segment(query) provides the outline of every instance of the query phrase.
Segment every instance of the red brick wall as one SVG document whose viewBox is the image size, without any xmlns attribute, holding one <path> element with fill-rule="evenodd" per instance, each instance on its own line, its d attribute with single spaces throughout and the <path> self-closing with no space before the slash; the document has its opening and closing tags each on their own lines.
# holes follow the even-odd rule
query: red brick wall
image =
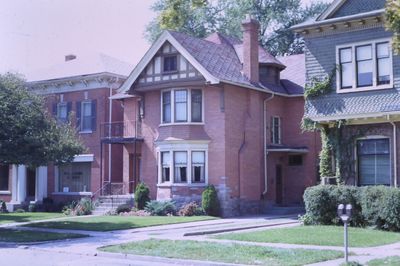
<svg viewBox="0 0 400 266">
<path fill-rule="evenodd" d="M 87 99 L 97 101 L 96 116 L 96 130 L 91 133 L 78 133 L 78 136 L 88 150 L 84 153 L 94 154 L 94 162 L 92 163 L 90 191 L 94 192 L 97 191 L 101 186 L 100 173 L 100 166 L 101 162 L 100 150 L 101 144 L 100 144 L 102 124 L 108 122 L 109 122 L 109 88 L 99 88 L 97 89 L 86 90 L 88 95 Z M 113 145 L 112 150 L 112 180 L 116 182 L 122 182 L 122 146 Z M 62 93 L 64 102 L 72 102 L 72 112 L 76 113 L 76 102 L 81 102 L 85 100 L 85 90 L 79 91 Z M 55 191 L 54 168 L 51 164 L 48 168 L 48 192 L 49 196 Z M 52 94 L 46 96 L 46 106 L 51 114 L 53 111 L 53 104 L 60 102 L 61 94 Z M 109 180 L 108 169 L 108 145 L 103 145 L 103 174 L 104 180 Z M 113 104 L 113 121 L 122 121 L 122 106 L 114 101 Z"/>
</svg>

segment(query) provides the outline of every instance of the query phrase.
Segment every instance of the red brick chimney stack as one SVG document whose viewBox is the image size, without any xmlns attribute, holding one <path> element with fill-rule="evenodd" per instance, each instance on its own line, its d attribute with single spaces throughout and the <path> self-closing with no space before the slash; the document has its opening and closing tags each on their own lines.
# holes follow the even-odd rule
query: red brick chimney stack
<svg viewBox="0 0 400 266">
<path fill-rule="evenodd" d="M 260 25 L 258 21 L 252 18 L 249 13 L 242 22 L 243 38 L 243 73 L 249 78 L 251 82 L 255 83 L 259 83 L 259 53 L 258 49 L 259 45 L 258 40 L 258 31 Z"/>
</svg>

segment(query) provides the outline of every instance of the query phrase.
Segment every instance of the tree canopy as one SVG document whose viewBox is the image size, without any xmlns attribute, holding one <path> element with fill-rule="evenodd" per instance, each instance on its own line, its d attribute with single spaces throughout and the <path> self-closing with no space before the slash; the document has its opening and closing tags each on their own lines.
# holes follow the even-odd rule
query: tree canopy
<svg viewBox="0 0 400 266">
<path fill-rule="evenodd" d="M 152 6 L 152 10 L 157 13 L 157 17 L 148 24 L 146 29 L 145 36 L 151 42 L 155 40 L 163 30 L 168 29 L 183 32 L 201 38 L 217 31 L 224 34 L 236 37 L 241 38 L 241 22 L 245 17 L 246 14 L 252 14 L 260 23 L 260 44 L 273 55 L 295 54 L 303 52 L 304 43 L 300 37 L 290 30 L 291 26 L 302 22 L 321 13 L 328 5 L 321 2 L 316 2 L 309 6 L 303 7 L 300 0 L 238 0 L 234 1 L 228 0 L 159 0 Z"/>
<path fill-rule="evenodd" d="M 82 143 L 76 137 L 75 131 L 70 124 L 66 124 L 58 123 L 47 111 L 45 107 L 43 98 L 31 92 L 26 89 L 24 80 L 16 74 L 7 73 L 5 74 L 0 74 L 0 163 L 7 164 L 23 164 L 31 166 L 37 166 L 46 165 L 50 162 L 60 163 L 73 161 L 74 155 L 81 154 L 84 150 Z"/>
<path fill-rule="evenodd" d="M 388 0 L 386 4 L 386 10 L 385 14 L 386 28 L 394 33 L 393 40 L 393 48 L 397 54 L 400 54 L 400 0 Z"/>
</svg>

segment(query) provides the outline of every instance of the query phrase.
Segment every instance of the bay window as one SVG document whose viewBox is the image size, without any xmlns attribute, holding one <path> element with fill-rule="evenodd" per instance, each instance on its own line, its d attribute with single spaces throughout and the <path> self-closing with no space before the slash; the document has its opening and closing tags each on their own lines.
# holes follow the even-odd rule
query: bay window
<svg viewBox="0 0 400 266">
<path fill-rule="evenodd" d="M 382 139 L 371 139 L 359 140 L 357 143 L 358 171 L 358 180 L 359 185 L 390 185 L 391 181 L 390 154 L 390 150 L 389 139 L 386 138 Z"/>
<path fill-rule="evenodd" d="M 159 184 L 174 185 L 203 185 L 207 183 L 207 144 L 175 144 L 171 145 L 166 145 L 159 150 L 159 163 L 158 167 L 159 169 L 158 173 L 159 177 L 158 180 Z"/>
<path fill-rule="evenodd" d="M 161 108 L 162 112 L 161 116 L 162 124 L 179 123 L 199 123 L 203 122 L 203 99 L 202 90 L 198 89 L 171 89 L 173 90 L 163 91 L 161 95 Z"/>
<path fill-rule="evenodd" d="M 339 93 L 378 89 L 384 89 L 393 87 L 393 77 L 391 47 L 389 40 L 378 40 L 348 45 L 342 45 L 337 47 L 337 62 L 339 66 L 337 73 L 337 90 Z"/>
</svg>

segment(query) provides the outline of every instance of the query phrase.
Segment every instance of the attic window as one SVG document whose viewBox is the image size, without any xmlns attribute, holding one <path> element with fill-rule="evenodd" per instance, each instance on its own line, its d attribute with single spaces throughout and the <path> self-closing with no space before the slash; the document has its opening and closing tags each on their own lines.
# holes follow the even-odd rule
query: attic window
<svg viewBox="0 0 400 266">
<path fill-rule="evenodd" d="M 165 56 L 163 59 L 163 72 L 173 72 L 177 71 L 177 55 L 173 55 L 171 56 Z"/>
</svg>

